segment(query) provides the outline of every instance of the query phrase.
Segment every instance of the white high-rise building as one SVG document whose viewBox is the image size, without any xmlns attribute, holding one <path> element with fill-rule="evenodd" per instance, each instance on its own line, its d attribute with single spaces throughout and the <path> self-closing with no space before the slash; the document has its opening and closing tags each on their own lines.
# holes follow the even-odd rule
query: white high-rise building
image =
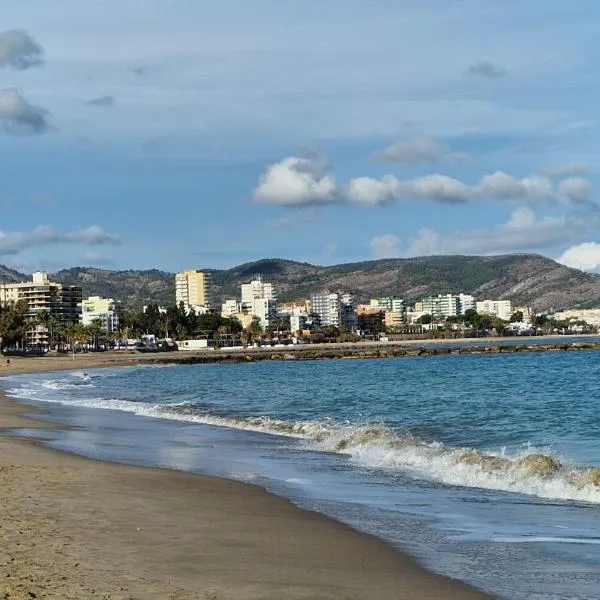
<svg viewBox="0 0 600 600">
<path fill-rule="evenodd" d="M 276 300 L 276 296 L 273 284 L 264 282 L 260 277 L 248 283 L 241 285 L 241 298 L 242 308 L 250 308 L 253 302 L 253 300 L 262 298 L 272 300 Z"/>
<path fill-rule="evenodd" d="M 485 315 L 494 316 L 507 321 L 510 320 L 513 313 L 512 304 L 510 300 L 486 300 L 476 303 L 476 311 L 480 314 Z"/>
<path fill-rule="evenodd" d="M 371 306 L 377 307 L 384 311 L 401 312 L 406 312 L 406 305 L 404 299 L 399 297 L 393 296 L 388 296 L 386 297 L 381 297 L 375 300 L 371 300 Z"/>
<path fill-rule="evenodd" d="M 351 331 L 356 330 L 357 320 L 357 316 L 352 295 L 325 291 L 318 293 L 313 293 L 311 297 L 312 313 L 318 316 L 321 326 L 330 326 L 343 327 Z"/>
<path fill-rule="evenodd" d="M 323 326 L 333 326 L 340 327 L 340 322 L 341 302 L 339 294 L 325 291 L 326 292 L 312 293 L 311 300 L 312 312 L 319 317 L 320 325 Z"/>
<path fill-rule="evenodd" d="M 460 304 L 458 296 L 451 294 L 441 295 L 424 297 L 421 302 L 419 308 L 422 308 L 422 313 L 431 315 L 435 319 L 444 319 L 448 317 L 457 316 L 460 312 Z"/>
<path fill-rule="evenodd" d="M 241 285 L 241 309 L 244 313 L 253 315 L 258 318 L 261 326 L 264 329 L 268 327 L 276 317 L 277 311 L 277 300 L 273 284 L 264 282 L 259 276 L 258 278 L 248 283 Z"/>
<path fill-rule="evenodd" d="M 467 310 L 472 310 L 476 308 L 476 304 L 475 299 L 472 295 L 460 293 L 458 297 L 459 299 L 459 308 L 460 314 L 464 315 Z"/>
<path fill-rule="evenodd" d="M 263 298 L 254 298 L 252 306 L 252 315 L 258 318 L 261 326 L 264 330 L 272 324 L 277 315 L 277 305 L 275 299 Z"/>
</svg>

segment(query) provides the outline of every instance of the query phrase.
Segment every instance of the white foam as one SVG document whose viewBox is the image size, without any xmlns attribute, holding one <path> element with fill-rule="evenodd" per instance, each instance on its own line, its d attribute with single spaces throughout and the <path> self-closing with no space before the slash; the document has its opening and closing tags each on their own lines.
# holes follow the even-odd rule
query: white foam
<svg viewBox="0 0 600 600">
<path fill-rule="evenodd" d="M 91 378 L 89 374 L 87 372 L 83 371 L 73 371 L 69 372 L 70 376 L 78 378 L 86 381 L 90 379 Z"/>
<path fill-rule="evenodd" d="M 88 383 L 82 383 L 88 381 L 91 379 L 82 377 L 80 382 L 71 383 L 67 381 L 63 380 L 50 380 L 42 382 L 41 386 L 45 388 L 54 390 L 67 389 L 79 388 L 84 387 L 96 387 L 92 384 Z"/>
<path fill-rule="evenodd" d="M 522 462 L 524 458 L 534 455 L 556 460 L 531 448 L 517 455 L 509 456 L 503 453 L 483 453 L 473 449 L 447 447 L 440 443 L 425 443 L 406 435 L 401 435 L 383 424 L 351 425 L 327 421 L 286 421 L 265 416 L 253 417 L 222 416 L 199 411 L 189 404 L 168 405 L 154 404 L 110 398 L 76 398 L 40 396 L 35 389 L 29 387 L 10 391 L 18 397 L 98 409 L 119 410 L 142 416 L 203 424 L 302 439 L 307 450 L 333 452 L 346 455 L 353 464 L 364 468 L 385 470 L 453 486 L 480 488 L 528 495 L 555 500 L 578 501 L 600 505 L 600 479 L 586 478 L 586 474 L 593 474 L 590 469 L 559 465 L 550 472 L 535 473 Z M 495 457 L 501 462 L 500 466 L 492 464 Z M 464 460 L 471 456 L 477 461 Z"/>
<path fill-rule="evenodd" d="M 506 543 L 560 543 L 571 544 L 594 545 L 600 545 L 600 539 L 596 538 L 581 538 L 563 537 L 565 538 L 546 536 L 529 536 L 525 537 L 496 537 L 491 541 Z"/>
</svg>

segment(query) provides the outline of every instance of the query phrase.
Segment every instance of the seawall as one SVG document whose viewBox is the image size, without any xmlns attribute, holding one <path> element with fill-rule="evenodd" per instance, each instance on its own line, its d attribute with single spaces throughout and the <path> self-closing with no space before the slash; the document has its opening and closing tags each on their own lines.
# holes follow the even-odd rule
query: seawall
<svg viewBox="0 0 600 600">
<path fill-rule="evenodd" d="M 343 359 L 352 360 L 385 358 L 454 355 L 506 354 L 541 352 L 568 352 L 590 350 L 600 350 L 600 342 L 579 342 L 571 343 L 485 345 L 447 346 L 408 346 L 382 344 L 368 347 L 357 345 L 335 346 L 331 348 L 304 346 L 296 346 L 284 349 L 271 347 L 256 348 L 241 350 L 214 350 L 187 355 L 182 352 L 158 357 L 144 357 L 144 362 L 155 364 L 197 364 L 253 362 L 275 360 L 292 360 L 299 361 L 312 360 Z"/>
</svg>

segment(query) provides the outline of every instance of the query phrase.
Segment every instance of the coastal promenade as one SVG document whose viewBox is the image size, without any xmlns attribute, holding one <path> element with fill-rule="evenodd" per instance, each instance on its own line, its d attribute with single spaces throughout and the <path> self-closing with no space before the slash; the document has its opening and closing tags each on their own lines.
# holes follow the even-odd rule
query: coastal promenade
<svg viewBox="0 0 600 600">
<path fill-rule="evenodd" d="M 123 351 L 61 355 L 49 354 L 42 357 L 10 357 L 10 364 L 0 360 L 0 374 L 61 370 L 116 366 L 183 364 L 201 364 L 255 362 L 277 360 L 323 360 L 338 359 L 351 360 L 389 358 L 431 357 L 449 355 L 488 355 L 542 352 L 577 352 L 589 350 L 600 350 L 600 336 L 549 336 L 529 338 L 484 338 L 445 340 L 413 340 L 397 342 L 371 342 L 291 345 L 240 349 L 210 349 L 191 352 L 185 351 L 158 353 L 141 353 L 133 351 Z"/>
</svg>

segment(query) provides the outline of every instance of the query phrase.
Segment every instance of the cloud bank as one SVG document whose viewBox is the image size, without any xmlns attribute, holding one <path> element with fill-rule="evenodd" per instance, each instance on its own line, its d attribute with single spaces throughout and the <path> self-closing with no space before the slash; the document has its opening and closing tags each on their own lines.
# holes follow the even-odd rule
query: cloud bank
<svg viewBox="0 0 600 600">
<path fill-rule="evenodd" d="M 447 235 L 443 235 L 432 229 L 426 228 L 419 231 L 418 236 L 406 251 L 410 255 L 461 254 L 477 254 L 490 255 L 535 250 L 574 240 L 591 231 L 600 229 L 600 221 L 570 217 L 546 217 L 538 219 L 529 207 L 518 207 L 506 223 L 489 228 L 462 231 Z"/>
<path fill-rule="evenodd" d="M 114 245 L 121 244 L 121 239 L 118 235 L 107 232 L 97 224 L 89 227 L 66 232 L 60 232 L 49 226 L 40 226 L 29 232 L 6 232 L 0 231 L 0 256 L 14 255 L 31 248 L 60 244 Z"/>
<path fill-rule="evenodd" d="M 600 244 L 595 242 L 587 242 L 568 248 L 556 261 L 567 266 L 585 271 L 597 271 L 600 267 Z"/>
<path fill-rule="evenodd" d="M 579 162 L 570 162 L 568 163 L 564 163 L 549 165 L 540 169 L 538 174 L 548 177 L 560 178 L 588 174 L 589 168 L 587 164 Z"/>
<path fill-rule="evenodd" d="M 23 70 L 44 64 L 43 58 L 44 54 L 43 48 L 25 31 L 17 30 L 11 30 L 0 33 L 0 68 L 11 67 L 19 70 Z"/>
<path fill-rule="evenodd" d="M 544 204 L 554 205 L 587 202 L 591 186 L 587 180 L 580 177 L 567 178 L 555 184 L 551 179 L 538 175 L 520 178 L 499 171 L 483 176 L 478 183 L 471 185 L 449 176 L 437 173 L 409 180 L 400 180 L 391 174 L 380 178 L 366 177 L 354 177 L 344 185 L 338 185 L 322 160 L 306 158 L 288 157 L 267 167 L 253 193 L 255 202 L 283 206 L 296 206 L 334 204 L 344 204 L 368 207 L 379 206 L 405 200 L 422 200 L 450 204 L 463 204 L 477 200 L 518 201 L 529 205 Z"/>
<path fill-rule="evenodd" d="M 47 133 L 51 128 L 48 119 L 48 112 L 41 107 L 28 103 L 17 89 L 11 88 L 0 90 L 0 123 L 6 134 L 13 135 L 37 135 Z"/>
</svg>

